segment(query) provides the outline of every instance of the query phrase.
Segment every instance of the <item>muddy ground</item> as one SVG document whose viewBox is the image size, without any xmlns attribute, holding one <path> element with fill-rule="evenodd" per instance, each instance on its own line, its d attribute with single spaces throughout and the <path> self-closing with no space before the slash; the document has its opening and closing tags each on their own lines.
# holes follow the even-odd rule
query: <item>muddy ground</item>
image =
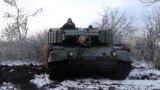
<svg viewBox="0 0 160 90">
<path fill-rule="evenodd" d="M 40 65 L 31 65 L 33 64 L 27 65 L 18 65 L 14 66 L 0 65 L 0 90 L 160 90 L 160 71 L 152 68 L 149 68 L 142 62 L 138 63 L 133 63 L 132 68 L 132 70 L 130 74 L 126 79 L 126 80 L 119 81 L 117 80 L 111 80 L 107 78 L 99 77 L 87 77 L 80 76 L 80 78 L 75 77 L 71 78 L 68 78 L 61 82 L 53 81 L 47 78 L 49 77 L 44 71 L 44 67 Z"/>
<path fill-rule="evenodd" d="M 13 66 L 6 66 L 2 65 L 4 66 L 0 66 L 0 84 L 1 86 L 4 82 L 9 83 L 7 82 L 14 84 L 15 86 L 16 87 L 17 87 L 22 90 L 38 90 L 38 89 L 34 84 L 30 83 L 30 80 L 33 79 L 35 74 L 40 74 L 44 73 L 44 70 L 42 66 L 29 65 Z"/>
</svg>

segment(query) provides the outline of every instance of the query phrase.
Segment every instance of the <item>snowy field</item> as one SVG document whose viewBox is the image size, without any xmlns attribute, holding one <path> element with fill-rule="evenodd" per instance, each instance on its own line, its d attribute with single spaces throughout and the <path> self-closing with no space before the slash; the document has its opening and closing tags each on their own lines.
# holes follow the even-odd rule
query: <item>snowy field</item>
<svg viewBox="0 0 160 90">
<path fill-rule="evenodd" d="M 132 64 L 133 68 L 130 74 L 126 79 L 126 80 L 117 81 L 115 80 L 111 80 L 107 78 L 73 78 L 67 79 L 61 82 L 53 81 L 47 78 L 50 77 L 46 74 L 42 73 L 42 71 L 40 67 L 38 67 L 36 68 L 38 69 L 34 71 L 32 70 L 27 71 L 31 73 L 34 72 L 31 77 L 27 80 L 30 85 L 30 90 L 34 90 L 35 88 L 38 90 L 78 90 L 76 89 L 81 90 L 160 90 L 160 71 L 150 68 L 149 69 L 144 61 L 140 61 L 142 62 L 135 62 Z M 6 81 L 1 84 L 0 85 L 0 90 L 22 90 L 19 86 L 19 84 L 12 82 L 6 82 Z M 7 71 L 13 72 L 17 70 L 15 69 L 11 69 Z M 41 70 L 36 73 L 36 71 L 39 70 Z M 35 69 L 35 67 L 31 68 L 34 69 Z M 34 87 L 34 89 L 31 88 Z M 23 88 L 24 90 L 24 87 Z"/>
<path fill-rule="evenodd" d="M 117 80 L 112 80 L 104 78 L 97 79 L 91 78 L 80 79 L 64 80 L 64 81 L 60 83 L 56 83 L 56 81 L 52 81 L 48 79 L 48 75 L 47 74 L 35 75 L 34 79 L 31 80 L 32 83 L 36 84 L 38 88 L 43 88 L 47 90 L 69 90 L 67 89 L 76 90 L 74 89 L 83 90 L 158 90 L 156 89 L 160 90 L 160 71 L 149 68 L 147 66 L 145 63 L 146 62 L 137 62 L 132 64 L 133 65 L 133 69 L 130 74 L 127 78 L 126 80 L 116 81 Z"/>
<path fill-rule="evenodd" d="M 6 60 L 0 61 L 0 65 L 14 66 L 27 65 L 31 65 L 29 64 L 36 65 L 42 65 L 42 63 L 36 62 L 34 61 L 36 60 L 27 60 L 29 59 L 25 60 L 21 61 L 23 60 L 15 60 L 17 61 L 11 60 Z"/>
<path fill-rule="evenodd" d="M 17 87 L 10 83 L 3 82 L 2 86 L 1 84 L 0 86 L 0 90 L 21 90 L 17 88 Z"/>
</svg>

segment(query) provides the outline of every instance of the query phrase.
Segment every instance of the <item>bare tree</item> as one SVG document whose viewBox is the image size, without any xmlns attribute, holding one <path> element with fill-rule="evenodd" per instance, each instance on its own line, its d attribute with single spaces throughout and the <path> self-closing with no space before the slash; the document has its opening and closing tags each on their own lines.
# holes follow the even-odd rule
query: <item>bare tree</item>
<svg viewBox="0 0 160 90">
<path fill-rule="evenodd" d="M 144 15 L 144 19 L 145 29 L 144 37 L 141 43 L 143 43 L 143 47 L 141 47 L 143 51 L 143 56 L 144 58 L 148 63 L 149 64 L 154 67 L 158 69 L 160 69 L 160 55 L 159 57 L 160 53 L 160 13 L 159 8 L 160 10 L 159 6 L 158 8 L 153 9 L 153 11 L 151 15 Z"/>
<path fill-rule="evenodd" d="M 10 62 L 10 60 L 15 61 L 13 60 L 17 61 L 15 60 L 27 62 L 31 63 L 29 62 L 35 63 L 33 62 L 38 63 L 40 63 L 38 62 L 42 63 L 41 58 L 41 51 L 42 45 L 46 42 L 47 42 L 48 31 L 46 30 L 42 32 L 40 32 L 32 36 L 26 38 L 26 40 L 22 42 L 22 41 L 17 40 L 9 41 L 0 41 L 0 62 L 3 62 L 5 59 L 5 61 L 9 60 Z"/>
<path fill-rule="evenodd" d="M 122 39 L 127 36 L 133 34 L 133 33 L 135 30 L 133 20 L 134 19 L 130 17 L 124 13 L 122 13 L 116 9 L 115 10 L 108 9 L 104 10 L 104 11 L 102 15 L 101 21 L 95 24 L 99 25 L 97 26 L 100 27 L 102 29 L 107 30 L 111 30 L 114 34 L 115 40 L 113 41 L 117 42 L 121 42 Z"/>
<path fill-rule="evenodd" d="M 29 17 L 31 17 L 35 16 L 39 13 L 42 12 L 42 7 L 41 9 L 37 9 L 34 13 L 30 14 L 25 14 L 23 10 L 23 8 L 22 10 L 19 6 L 18 8 L 17 1 L 18 0 L 4 0 L 5 3 L 12 7 L 16 10 L 16 14 L 13 14 L 9 12 L 6 12 L 5 16 L 4 17 L 9 19 L 13 19 L 13 22 L 11 22 L 7 23 L 7 25 L 5 29 L 3 30 L 2 34 L 10 40 L 15 39 L 24 40 L 26 38 L 28 30 L 28 21 Z"/>
<path fill-rule="evenodd" d="M 159 2 L 160 0 L 141 0 L 139 1 L 147 5 L 148 6 Z"/>
<path fill-rule="evenodd" d="M 38 60 L 39 59 L 40 61 L 41 55 L 41 49 L 44 43 L 47 43 L 48 35 L 48 30 L 44 30 L 43 32 L 40 32 L 35 35 L 28 38 L 28 42 L 30 46 L 26 48 L 31 49 L 28 51 L 34 52 L 34 54 L 32 53 L 31 52 L 29 56 L 32 56 L 32 58 L 36 58 Z"/>
<path fill-rule="evenodd" d="M 140 0 L 141 2 L 146 3 L 155 3 L 160 1 L 160 0 Z"/>
</svg>

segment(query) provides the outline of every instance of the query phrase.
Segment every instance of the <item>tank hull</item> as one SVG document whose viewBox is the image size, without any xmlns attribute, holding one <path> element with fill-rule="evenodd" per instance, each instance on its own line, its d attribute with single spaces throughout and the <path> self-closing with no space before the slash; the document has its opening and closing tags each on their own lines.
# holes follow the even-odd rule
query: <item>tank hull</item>
<svg viewBox="0 0 160 90">
<path fill-rule="evenodd" d="M 66 61 L 66 73 L 71 74 L 83 74 L 88 75 L 97 74 L 95 73 L 99 74 L 103 74 L 111 72 L 115 70 L 117 66 L 117 60 L 115 59 L 110 59 L 100 58 L 98 59 L 77 59 L 79 60 L 70 59 Z"/>
<path fill-rule="evenodd" d="M 78 60 L 69 59 L 67 60 L 56 62 L 50 62 L 48 63 L 50 79 L 57 80 L 63 80 L 67 77 L 84 76 L 95 76 L 95 75 L 107 77 L 114 80 L 124 80 L 129 74 L 132 68 L 131 63 L 131 62 L 120 61 L 115 59 L 103 60 L 104 59 L 96 60 L 88 60 L 84 59 Z"/>
</svg>

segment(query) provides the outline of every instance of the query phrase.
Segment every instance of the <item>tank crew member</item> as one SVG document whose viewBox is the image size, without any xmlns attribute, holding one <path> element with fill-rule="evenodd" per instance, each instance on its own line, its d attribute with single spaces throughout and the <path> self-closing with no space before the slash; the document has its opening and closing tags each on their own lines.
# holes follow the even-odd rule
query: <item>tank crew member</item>
<svg viewBox="0 0 160 90">
<path fill-rule="evenodd" d="M 94 26 L 90 25 L 89 24 L 88 29 L 93 29 L 93 27 Z"/>
<path fill-rule="evenodd" d="M 71 18 L 68 18 L 67 23 L 64 24 L 64 25 L 60 28 L 64 30 L 67 29 L 75 29 L 75 24 L 73 23 Z"/>
</svg>

